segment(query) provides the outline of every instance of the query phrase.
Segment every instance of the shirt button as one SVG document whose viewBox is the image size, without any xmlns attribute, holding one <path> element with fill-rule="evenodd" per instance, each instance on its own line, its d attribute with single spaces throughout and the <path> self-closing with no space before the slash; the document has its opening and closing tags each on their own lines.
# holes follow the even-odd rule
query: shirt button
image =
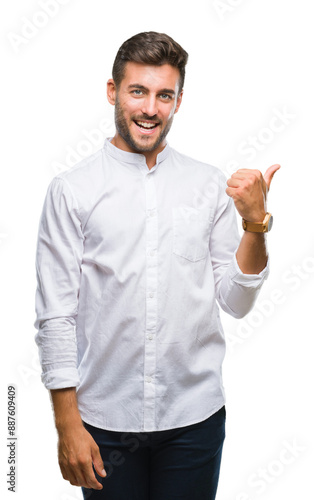
<svg viewBox="0 0 314 500">
<path fill-rule="evenodd" d="M 151 383 L 152 382 L 152 378 L 148 376 L 147 378 L 146 376 L 146 379 L 147 383 Z"/>
<path fill-rule="evenodd" d="M 148 338 L 150 339 L 148 340 L 152 340 L 153 339 L 153 335 L 151 333 Z"/>
<path fill-rule="evenodd" d="M 150 298 L 153 298 L 154 297 L 154 293 L 152 292 L 150 292 L 149 295 Z"/>
<path fill-rule="evenodd" d="M 154 256 L 155 255 L 155 251 L 153 250 L 151 250 L 149 254 L 150 256 Z"/>
</svg>

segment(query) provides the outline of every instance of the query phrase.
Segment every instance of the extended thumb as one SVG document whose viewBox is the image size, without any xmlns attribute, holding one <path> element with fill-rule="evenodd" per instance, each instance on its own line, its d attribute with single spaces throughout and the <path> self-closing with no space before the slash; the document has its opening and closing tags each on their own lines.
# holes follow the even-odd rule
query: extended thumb
<svg viewBox="0 0 314 500">
<path fill-rule="evenodd" d="M 276 171 L 280 169 L 282 167 L 278 164 L 275 164 L 273 165 L 267 169 L 264 175 L 264 179 L 268 189 L 270 188 L 270 185 L 273 177 Z"/>
</svg>

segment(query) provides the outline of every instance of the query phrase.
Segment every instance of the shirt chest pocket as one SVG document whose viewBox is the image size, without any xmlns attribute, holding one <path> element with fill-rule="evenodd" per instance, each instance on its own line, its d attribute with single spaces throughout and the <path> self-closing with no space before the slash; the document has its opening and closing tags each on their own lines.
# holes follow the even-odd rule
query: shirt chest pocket
<svg viewBox="0 0 314 500">
<path fill-rule="evenodd" d="M 207 258 L 209 251 L 209 242 L 210 234 L 214 212 L 214 210 L 202 209 L 198 209 L 188 206 L 184 206 L 180 207 L 172 207 L 173 239 L 173 253 L 182 257 L 190 261 L 194 262 Z"/>
</svg>

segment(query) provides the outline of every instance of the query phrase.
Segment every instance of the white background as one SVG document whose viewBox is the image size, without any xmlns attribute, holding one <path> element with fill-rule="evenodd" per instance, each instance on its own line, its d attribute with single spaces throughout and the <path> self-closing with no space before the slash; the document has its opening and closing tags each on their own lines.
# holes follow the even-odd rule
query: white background
<svg viewBox="0 0 314 500">
<path fill-rule="evenodd" d="M 113 109 L 107 102 L 105 91 L 115 54 L 123 41 L 138 32 L 152 30 L 168 33 L 189 52 L 184 99 L 168 138 L 170 145 L 183 153 L 219 167 L 229 175 L 238 168 L 257 168 L 263 172 L 275 162 L 283 166 L 275 175 L 270 192 L 268 209 L 274 214 L 274 228 L 267 238 L 272 270 L 252 313 L 240 321 L 222 315 L 228 346 L 224 367 L 224 380 L 227 398 L 227 437 L 225 442 L 217 500 L 236 500 L 313 498 L 313 444 L 313 287 L 314 265 L 313 227 L 313 57 L 314 35 L 310 0 L 226 0 L 153 2 L 64 0 L 53 9 L 54 0 L 49 1 L 50 14 L 43 14 L 47 1 L 18 0 L 1 4 L 1 119 L 0 250 L 1 274 L 1 349 L 0 498 L 43 500 L 73 500 L 81 498 L 81 490 L 63 480 L 57 462 L 57 439 L 48 393 L 41 382 L 36 346 L 34 342 L 35 250 L 39 217 L 49 181 L 63 168 L 69 168 L 73 155 L 86 156 L 102 147 L 103 138 L 114 134 Z M 18 424 L 18 472 L 17 493 L 7 492 L 7 386 L 10 382 L 17 386 Z M 249 136 L 257 137 L 257 148 L 247 152 Z M 93 131 L 94 144 L 85 138 Z"/>
</svg>

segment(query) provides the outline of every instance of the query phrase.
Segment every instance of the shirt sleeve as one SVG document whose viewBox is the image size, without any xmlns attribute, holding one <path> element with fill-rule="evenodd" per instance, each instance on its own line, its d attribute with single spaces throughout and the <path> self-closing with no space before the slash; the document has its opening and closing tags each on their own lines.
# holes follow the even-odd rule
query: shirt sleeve
<svg viewBox="0 0 314 500">
<path fill-rule="evenodd" d="M 79 386 L 79 380 L 77 364 L 76 324 L 81 264 L 83 252 L 84 238 L 82 232 L 78 207 L 67 181 L 60 177 L 55 177 L 51 182 L 48 188 L 39 224 L 36 257 L 36 267 L 37 285 L 35 301 L 36 319 L 34 326 L 38 331 L 35 337 L 39 350 L 39 356 L 42 369 L 42 381 L 47 389 L 55 389 Z"/>
<path fill-rule="evenodd" d="M 236 258 L 236 252 L 240 242 L 240 237 L 237 224 L 236 212 L 233 201 L 225 192 L 227 186 L 225 176 L 221 174 L 219 182 L 219 196 L 213 223 L 210 241 L 210 251 L 214 275 L 216 299 L 223 310 L 236 318 L 242 318 L 252 309 L 264 281 L 268 277 L 269 271 L 269 258 L 268 256 L 266 267 L 258 274 L 244 274 L 239 267 Z"/>
</svg>

